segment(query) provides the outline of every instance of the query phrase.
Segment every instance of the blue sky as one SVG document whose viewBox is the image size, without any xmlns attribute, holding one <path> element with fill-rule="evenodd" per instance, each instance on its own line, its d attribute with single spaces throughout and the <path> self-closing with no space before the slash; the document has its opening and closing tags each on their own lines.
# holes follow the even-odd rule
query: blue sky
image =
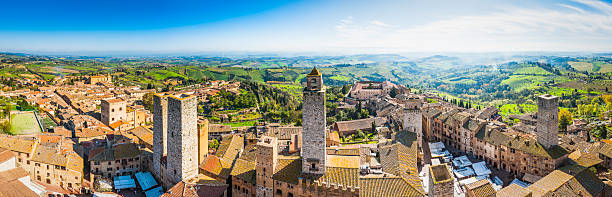
<svg viewBox="0 0 612 197">
<path fill-rule="evenodd" d="M 138 0 L 123 1 L 115 0 L 67 0 L 45 1 L 22 0 L 3 2 L 2 20 L 0 20 L 0 51 L 21 52 L 64 52 L 69 53 L 112 52 L 178 53 L 221 52 L 298 52 L 363 53 L 444 52 L 565 51 L 612 51 L 612 1 L 582 0 L 562 1 L 558 0 L 536 1 L 521 0 L 505 1 L 474 1 L 470 0 L 454 1 L 395 1 L 381 0 L 285 1 L 196 1 L 178 0 L 174 1 Z"/>
</svg>

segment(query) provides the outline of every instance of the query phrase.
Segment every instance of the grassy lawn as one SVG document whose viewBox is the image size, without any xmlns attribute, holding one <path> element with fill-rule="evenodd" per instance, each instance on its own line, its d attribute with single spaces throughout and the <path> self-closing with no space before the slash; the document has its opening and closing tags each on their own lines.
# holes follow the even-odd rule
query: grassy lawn
<svg viewBox="0 0 612 197">
<path fill-rule="evenodd" d="M 523 109 L 523 113 L 521 113 L 517 104 L 504 104 L 499 108 L 500 112 L 500 116 L 501 115 L 505 118 L 509 115 L 515 114 L 516 115 L 522 114 L 527 113 L 534 113 L 537 111 L 537 107 L 536 105 L 526 104 L 520 104 L 520 108 L 521 106 Z"/>
<path fill-rule="evenodd" d="M 12 129 L 13 134 L 29 134 L 40 133 L 41 131 L 37 120 L 33 112 L 23 112 L 25 113 L 13 114 L 12 113 L 11 119 L 13 128 Z"/>
<path fill-rule="evenodd" d="M 52 118 L 46 117 L 42 119 L 43 128 L 46 130 L 54 127 L 58 125 L 52 120 L 50 119 Z"/>
</svg>

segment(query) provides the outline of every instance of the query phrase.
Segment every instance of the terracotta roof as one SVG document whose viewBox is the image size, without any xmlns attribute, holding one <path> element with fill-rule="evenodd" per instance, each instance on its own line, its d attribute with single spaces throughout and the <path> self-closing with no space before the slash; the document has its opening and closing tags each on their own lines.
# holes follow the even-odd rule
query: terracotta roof
<svg viewBox="0 0 612 197">
<path fill-rule="evenodd" d="M 598 152 L 603 155 L 609 158 L 612 158 L 612 144 L 608 142 L 607 143 L 605 139 L 604 141 L 605 142 L 601 144 Z"/>
<path fill-rule="evenodd" d="M 192 187 L 190 187 L 187 185 L 186 185 L 184 181 L 181 181 L 169 189 L 168 190 L 167 192 L 161 195 L 161 197 L 198 197 L 196 190 Z"/>
<path fill-rule="evenodd" d="M 232 170 L 230 174 L 248 183 L 256 184 L 255 183 L 255 172 L 256 166 L 255 162 L 245 160 L 241 159 L 237 159 Z"/>
<path fill-rule="evenodd" d="M 1 180 L 10 181 L 8 182 L 12 181 L 17 180 L 23 177 L 28 177 L 29 175 L 27 171 L 20 167 L 16 167 L 18 168 L 15 168 L 3 171 L 0 171 L 0 178 Z"/>
<path fill-rule="evenodd" d="M 498 191 L 497 192 L 497 197 L 531 197 L 531 193 L 532 193 L 529 189 L 525 188 L 522 187 L 516 184 L 511 184 L 507 186 Z"/>
<path fill-rule="evenodd" d="M 137 127 L 128 131 L 127 132 L 132 134 L 141 140 L 148 144 L 152 145 L 153 143 L 153 132 L 145 127 L 140 126 L 138 127 Z"/>
<path fill-rule="evenodd" d="M 528 189 L 532 191 L 534 196 L 542 196 L 546 195 L 553 196 L 596 196 L 603 192 L 605 185 L 593 172 L 582 166 L 574 165 L 568 165 L 570 166 L 565 166 L 554 171 L 528 187 Z"/>
<path fill-rule="evenodd" d="M 523 151 L 530 154 L 537 156 L 545 157 L 555 159 L 563 156 L 568 154 L 567 150 L 557 145 L 547 149 L 538 143 L 535 139 L 531 139 L 524 137 L 519 136 L 513 137 L 504 134 L 497 129 L 492 128 L 488 127 L 484 127 L 480 131 L 476 133 L 475 137 L 479 139 L 495 145 L 501 145 L 517 150 Z"/>
<path fill-rule="evenodd" d="M 332 155 L 327 155 L 325 167 L 331 167 L 352 168 L 359 168 L 359 164 L 360 158 L 359 156 L 352 156 Z"/>
<path fill-rule="evenodd" d="M 401 132 L 394 133 L 391 145 L 384 145 L 379 148 L 379 153 L 382 167 L 385 172 L 400 176 L 411 185 L 413 189 L 420 193 L 425 194 L 418 174 L 417 159 L 418 156 L 416 139 L 417 139 L 416 133 L 405 131 L 399 131 Z"/>
<path fill-rule="evenodd" d="M 2 179 L 0 179 L 0 185 L 2 185 L 2 187 L 0 187 L 0 196 L 5 197 L 37 197 L 39 196 L 21 182 L 17 180 L 9 181 Z"/>
<path fill-rule="evenodd" d="M 60 154 L 59 150 L 55 147 L 43 146 L 38 146 L 35 152 L 32 157 L 32 161 L 40 162 L 42 163 L 55 165 L 62 166 L 66 167 L 67 161 L 67 159 L 65 155 Z"/>
<path fill-rule="evenodd" d="M 272 177 L 275 181 L 276 180 L 292 184 L 298 184 L 298 178 L 301 172 L 302 162 L 302 160 L 298 157 L 283 157 L 279 156 L 279 158 L 277 162 L 276 171 Z"/>
<path fill-rule="evenodd" d="M 354 188 L 359 186 L 359 168 L 354 168 L 332 167 L 326 167 L 324 176 L 315 176 L 307 174 L 302 174 L 302 177 L 309 181 L 313 181 L 314 184 L 322 184 L 324 183 L 336 185 L 341 185 L 345 187 L 350 187 Z"/>
<path fill-rule="evenodd" d="M 598 164 L 604 161 L 598 157 L 598 155 L 587 153 L 580 150 L 577 150 L 568 155 L 568 158 L 571 163 L 579 165 L 586 167 L 590 167 Z"/>
<path fill-rule="evenodd" d="M 282 126 L 284 127 L 268 127 L 268 131 L 265 133 L 269 136 L 275 137 L 279 140 L 290 140 L 293 134 L 294 135 L 301 135 L 302 129 L 302 127 L 286 126 Z"/>
<path fill-rule="evenodd" d="M 231 130 L 232 130 L 230 125 L 214 124 L 209 124 L 208 129 L 209 129 L 209 133 L 224 132 L 231 132 Z"/>
<path fill-rule="evenodd" d="M 227 179 L 229 176 L 231 172 L 232 168 L 232 162 L 222 158 L 220 158 L 214 155 L 208 155 L 206 159 L 204 161 L 199 167 L 199 168 L 216 176 L 219 178 L 223 179 Z"/>
<path fill-rule="evenodd" d="M 10 159 L 15 157 L 15 154 L 11 151 L 7 149 L 1 148 L 0 149 L 0 163 L 2 163 L 8 161 Z"/>
<path fill-rule="evenodd" d="M 83 128 L 83 129 L 75 131 L 75 137 L 80 138 L 86 138 L 103 136 L 107 134 L 113 134 L 113 131 L 105 127 L 101 127 L 97 126 L 95 127 Z"/>
<path fill-rule="evenodd" d="M 353 156 L 359 156 L 360 154 L 360 150 L 359 146 L 355 147 L 327 147 L 326 151 L 328 155 L 336 155 Z"/>
<path fill-rule="evenodd" d="M 372 127 L 372 122 L 376 122 L 376 126 L 380 126 L 385 123 L 385 119 L 381 117 L 376 117 L 374 118 L 370 118 L 354 120 L 346 121 L 341 121 L 334 123 L 334 128 L 337 128 L 339 132 L 353 131 L 356 130 L 360 129 L 362 130 L 367 129 L 371 129 Z"/>
<path fill-rule="evenodd" d="M 90 151 L 89 158 L 90 161 L 112 161 L 127 158 L 133 158 L 139 156 L 141 152 L 137 145 L 132 143 L 124 143 L 122 144 L 115 144 L 109 149 L 105 147 L 101 147 Z"/>
<path fill-rule="evenodd" d="M 238 155 L 242 150 L 244 145 L 244 140 L 238 135 L 227 135 L 229 136 L 224 136 L 219 146 L 215 155 L 221 158 L 232 161 L 236 159 Z M 232 163 L 234 162 L 229 162 Z"/>
<path fill-rule="evenodd" d="M 315 66 L 310 73 L 309 72 L 308 76 L 321 76 L 321 74 L 317 68 Z"/>
<path fill-rule="evenodd" d="M 482 179 L 482 180 L 466 185 L 466 189 L 472 191 L 476 197 L 494 197 L 496 193 L 495 189 L 492 186 L 490 182 L 486 179 Z"/>
<path fill-rule="evenodd" d="M 12 136 L 4 135 L 0 135 L 0 144 L 0 148 L 4 148 L 13 151 L 23 153 L 32 153 L 34 148 L 36 144 L 36 142 L 34 138 L 24 138 Z"/>
<path fill-rule="evenodd" d="M 423 194 L 417 191 L 403 179 L 399 177 L 385 177 L 383 178 L 360 178 L 359 182 L 360 184 L 359 196 L 366 197 L 377 197 L 396 196 L 413 197 L 420 196 L 424 196 Z"/>
</svg>

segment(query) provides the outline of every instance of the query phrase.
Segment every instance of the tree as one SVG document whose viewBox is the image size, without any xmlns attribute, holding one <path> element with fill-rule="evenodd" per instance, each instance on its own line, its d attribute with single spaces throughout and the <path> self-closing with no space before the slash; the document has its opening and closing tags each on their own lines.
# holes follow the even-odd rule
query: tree
<svg viewBox="0 0 612 197">
<path fill-rule="evenodd" d="M 568 110 L 564 109 L 560 109 L 559 114 L 559 130 L 566 132 L 567 130 L 567 126 L 571 124 L 573 119 L 571 114 Z"/>
<path fill-rule="evenodd" d="M 377 132 L 376 129 L 376 125 L 374 120 L 371 125 L 372 131 L 371 129 L 371 133 L 373 133 Z"/>
<path fill-rule="evenodd" d="M 360 138 L 361 139 L 365 138 L 365 133 L 361 130 L 357 130 L 355 134 L 356 134 L 356 138 Z"/>
<path fill-rule="evenodd" d="M 153 110 L 154 101 L 154 97 L 155 93 L 151 92 L 147 93 L 143 96 L 143 102 L 146 109 L 152 112 Z"/>
<path fill-rule="evenodd" d="M 593 131 L 593 136 L 600 140 L 602 139 L 606 139 L 607 137 L 607 127 L 604 125 L 598 125 Z"/>
<path fill-rule="evenodd" d="M 11 132 L 12 126 L 9 120 L 5 120 L 5 121 L 0 123 L 0 130 L 5 133 L 10 134 Z"/>
<path fill-rule="evenodd" d="M 219 145 L 219 141 L 216 139 L 212 139 L 214 140 L 211 140 L 208 146 L 209 146 L 209 149 L 215 150 L 217 149 Z"/>
</svg>

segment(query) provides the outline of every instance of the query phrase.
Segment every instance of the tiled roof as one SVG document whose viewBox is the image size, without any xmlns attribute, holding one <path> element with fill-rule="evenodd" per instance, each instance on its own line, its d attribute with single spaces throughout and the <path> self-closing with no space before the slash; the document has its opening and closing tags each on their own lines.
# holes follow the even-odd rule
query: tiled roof
<svg viewBox="0 0 612 197">
<path fill-rule="evenodd" d="M 424 196 L 423 194 L 413 189 L 413 187 L 400 177 L 385 177 L 383 178 L 360 178 L 359 182 L 360 184 L 359 196 L 366 197 L 376 197 L 399 196 L 409 197 L 418 196 Z"/>
<path fill-rule="evenodd" d="M 525 188 L 522 187 L 516 184 L 511 184 L 507 186 L 498 191 L 497 192 L 497 197 L 529 197 L 531 196 L 531 192 L 529 189 Z"/>
<path fill-rule="evenodd" d="M 126 132 L 132 133 L 135 136 L 143 141 L 148 144 L 153 144 L 153 132 L 145 127 L 144 127 L 141 126 L 137 127 Z"/>
<path fill-rule="evenodd" d="M 224 136 L 215 154 L 217 156 L 220 158 L 224 158 L 231 161 L 235 160 L 238 156 L 238 154 L 242 151 L 244 144 L 244 142 L 242 138 L 238 135 L 227 135 L 229 136 Z"/>
<path fill-rule="evenodd" d="M 279 140 L 290 140 L 293 134 L 294 135 L 301 135 L 302 129 L 302 127 L 288 126 L 278 127 L 272 126 L 274 127 L 268 127 L 268 132 L 267 130 L 266 135 L 270 136 L 275 137 Z"/>
<path fill-rule="evenodd" d="M 352 156 L 332 155 L 327 155 L 325 167 L 332 167 L 351 168 L 359 168 L 359 163 L 360 159 L 359 156 Z"/>
<path fill-rule="evenodd" d="M 604 161 L 598 157 L 598 155 L 587 153 L 580 150 L 577 150 L 568 155 L 568 159 L 569 158 L 571 163 L 579 165 L 586 167 L 590 167 L 598 164 Z"/>
<path fill-rule="evenodd" d="M 348 148 L 344 147 L 327 147 L 326 151 L 328 155 L 337 155 L 354 156 L 358 156 L 360 155 L 359 151 L 359 147 L 352 147 Z"/>
<path fill-rule="evenodd" d="M 44 146 L 38 146 L 35 152 L 32 157 L 32 161 L 61 166 L 66 166 L 67 162 L 67 159 L 65 155 L 60 154 L 58 148 L 54 147 Z"/>
<path fill-rule="evenodd" d="M 569 165 L 556 170 L 541 179 L 527 188 L 532 191 L 534 196 L 542 196 L 546 195 L 553 196 L 585 196 L 583 195 L 596 196 L 602 193 L 604 190 L 605 185 L 593 172 L 582 166 L 574 165 Z"/>
<path fill-rule="evenodd" d="M 138 156 L 141 152 L 137 145 L 132 143 L 125 143 L 123 144 L 119 144 L 113 145 L 111 149 L 108 149 L 104 147 L 97 148 L 90 151 L 89 161 L 112 161 L 127 158 L 133 158 Z"/>
<path fill-rule="evenodd" d="M 220 158 L 214 155 L 208 155 L 204 162 L 201 164 L 199 168 L 216 176 L 219 178 L 223 179 L 227 179 L 229 176 L 231 172 L 232 168 L 232 162 L 222 158 Z"/>
<path fill-rule="evenodd" d="M 482 180 L 469 184 L 465 186 L 467 190 L 471 190 L 474 194 L 477 197 L 490 197 L 495 196 L 496 192 L 489 181 L 486 179 L 482 179 Z"/>
<path fill-rule="evenodd" d="M 190 187 L 187 185 L 186 185 L 184 181 L 181 181 L 169 189 L 168 190 L 167 192 L 161 195 L 161 197 L 198 197 L 196 190 L 192 187 Z"/>
<path fill-rule="evenodd" d="M 394 142 L 390 145 L 383 146 L 379 148 L 379 154 L 383 171 L 400 176 L 417 192 L 424 194 L 421 181 L 418 176 L 417 157 L 417 151 L 416 134 L 408 131 L 402 131 L 394 134 L 393 139 Z"/>
<path fill-rule="evenodd" d="M 440 110 L 436 108 L 430 108 L 432 109 L 428 109 L 425 114 L 425 116 L 428 116 L 426 117 L 432 118 L 437 116 L 441 114 L 441 110 Z"/>
<path fill-rule="evenodd" d="M 612 145 L 610 143 L 603 141 L 605 142 L 600 145 L 600 148 L 598 152 L 603 155 L 609 158 L 612 158 Z"/>
<path fill-rule="evenodd" d="M 497 129 L 492 128 L 488 127 L 484 127 L 480 131 L 476 133 L 475 137 L 479 139 L 495 145 L 502 145 L 514 149 L 528 153 L 533 155 L 555 159 L 563 156 L 569 153 L 566 150 L 557 145 L 547 149 L 541 145 L 534 139 L 528 139 L 528 138 L 519 136 L 513 137 L 506 135 Z"/>
<path fill-rule="evenodd" d="M 324 183 L 332 185 L 341 185 L 345 187 L 350 187 L 354 188 L 359 186 L 359 168 L 352 168 L 330 167 L 326 167 L 324 176 L 318 176 L 307 174 L 302 174 L 302 178 L 306 179 L 308 181 L 313 181 L 314 184 L 324 184 Z"/>
<path fill-rule="evenodd" d="M 272 177 L 275 181 L 276 180 L 292 184 L 298 184 L 298 178 L 301 172 L 302 162 L 302 160 L 298 157 L 282 157 L 278 156 L 280 157 L 277 162 L 276 171 Z"/>
<path fill-rule="evenodd" d="M 337 127 L 339 132 L 351 131 L 361 129 L 361 130 L 366 129 L 371 129 L 372 127 L 372 122 L 375 122 L 377 126 L 383 125 L 386 120 L 384 118 L 380 117 L 375 117 L 377 118 L 370 118 L 355 120 L 345 121 L 341 121 L 334 123 Z"/>
<path fill-rule="evenodd" d="M 11 151 L 7 149 L 1 148 L 0 149 L 0 163 L 2 163 L 10 159 L 15 157 L 15 154 Z"/>
<path fill-rule="evenodd" d="M 255 162 L 245 160 L 238 158 L 240 159 L 237 159 L 232 170 L 230 174 L 248 183 L 255 183 L 255 172 L 256 166 Z"/>
<path fill-rule="evenodd" d="M 321 74 L 317 68 L 315 66 L 312 71 L 307 75 L 310 76 L 321 76 Z"/>
<path fill-rule="evenodd" d="M 485 124 L 485 122 L 480 121 L 476 119 L 470 119 L 462 126 L 466 129 L 471 130 L 469 131 L 475 132 Z"/>
<path fill-rule="evenodd" d="M 31 138 L 25 138 L 12 136 L 4 135 L 0 135 L 0 144 L 0 148 L 4 148 L 13 151 L 23 153 L 32 153 L 34 147 L 35 147 L 36 143 L 35 139 Z"/>
<path fill-rule="evenodd" d="M 8 181 L 12 181 L 17 180 L 23 177 L 28 177 L 29 175 L 27 171 L 20 167 L 16 167 L 18 168 L 9 169 L 9 170 L 0 171 L 0 179 L 3 180 Z"/>
</svg>

